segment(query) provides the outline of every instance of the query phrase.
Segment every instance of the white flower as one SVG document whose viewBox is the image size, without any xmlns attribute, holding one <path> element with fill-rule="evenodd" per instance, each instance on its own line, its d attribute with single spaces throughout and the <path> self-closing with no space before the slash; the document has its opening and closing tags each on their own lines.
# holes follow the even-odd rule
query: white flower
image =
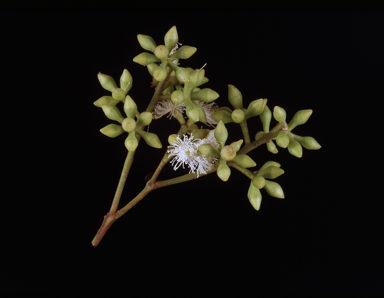
<svg viewBox="0 0 384 298">
<path fill-rule="evenodd" d="M 165 114 L 169 113 L 170 114 L 166 117 L 170 119 L 172 119 L 170 118 L 175 117 L 178 115 L 182 115 L 182 114 L 185 109 L 185 103 L 177 104 L 174 103 L 170 100 L 166 100 L 159 102 L 155 107 L 153 113 L 153 117 L 154 119 L 158 119 L 165 115 Z"/>
<path fill-rule="evenodd" d="M 173 156 L 175 157 L 171 160 L 171 164 L 174 165 L 174 169 L 175 171 L 181 166 L 187 165 L 190 169 L 189 173 L 193 173 L 197 172 L 197 177 L 199 177 L 199 173 L 206 174 L 207 172 L 215 162 L 218 159 L 213 157 L 208 158 L 201 154 L 198 150 L 198 148 L 200 145 L 209 143 L 216 148 L 218 148 L 218 144 L 214 138 L 206 138 L 201 140 L 199 139 L 193 139 L 193 133 L 190 137 L 184 134 L 182 139 L 178 136 L 172 146 L 168 146 L 168 150 L 169 156 Z"/>
<path fill-rule="evenodd" d="M 212 118 L 211 114 L 219 107 L 215 102 L 210 103 L 206 103 L 198 100 L 196 101 L 204 110 L 206 115 L 207 121 L 207 125 L 213 127 L 215 127 L 216 126 L 218 122 Z"/>
</svg>

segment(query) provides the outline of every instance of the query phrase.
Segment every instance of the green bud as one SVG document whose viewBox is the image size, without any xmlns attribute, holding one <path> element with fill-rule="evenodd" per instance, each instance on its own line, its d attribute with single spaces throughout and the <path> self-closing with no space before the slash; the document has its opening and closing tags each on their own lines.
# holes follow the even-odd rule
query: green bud
<svg viewBox="0 0 384 298">
<path fill-rule="evenodd" d="M 113 90 L 117 88 L 116 84 L 113 78 L 107 75 L 103 74 L 100 71 L 97 76 L 98 76 L 98 79 L 102 87 L 106 90 L 113 92 Z"/>
<path fill-rule="evenodd" d="M 182 47 L 178 49 L 175 53 L 170 56 L 172 58 L 183 59 L 187 59 L 191 57 L 197 50 L 197 48 L 189 46 L 182 46 Z"/>
<path fill-rule="evenodd" d="M 197 129 L 199 128 L 192 130 L 193 138 L 196 139 L 202 139 L 206 138 L 209 133 L 210 130 L 208 129 Z"/>
<path fill-rule="evenodd" d="M 197 85 L 199 78 L 199 70 L 192 70 L 191 72 L 189 68 L 187 68 L 190 72 L 190 82 L 194 84 L 195 85 Z"/>
<path fill-rule="evenodd" d="M 135 132 L 140 135 L 149 146 L 160 149 L 162 146 L 161 142 L 157 135 L 153 133 L 146 132 L 142 130 L 138 130 Z"/>
<path fill-rule="evenodd" d="M 124 131 L 130 132 L 134 130 L 135 130 L 136 126 L 136 123 L 134 119 L 132 118 L 125 118 L 122 123 L 122 127 Z"/>
<path fill-rule="evenodd" d="M 264 188 L 270 196 L 283 199 L 284 197 L 284 193 L 281 187 L 278 183 L 272 181 L 266 180 L 265 179 L 265 184 Z"/>
<path fill-rule="evenodd" d="M 176 142 L 178 135 L 176 134 L 171 134 L 168 138 L 168 142 L 171 146 L 172 145 Z"/>
<path fill-rule="evenodd" d="M 107 136 L 111 138 L 114 138 L 118 136 L 124 132 L 123 128 L 119 125 L 114 124 L 110 124 L 100 129 L 100 132 Z"/>
<path fill-rule="evenodd" d="M 117 121 L 121 124 L 124 119 L 119 110 L 117 107 L 108 105 L 104 105 L 100 107 L 102 108 L 105 114 L 109 119 Z"/>
<path fill-rule="evenodd" d="M 263 131 L 266 133 L 269 132 L 270 128 L 270 124 L 272 116 L 272 114 L 270 110 L 266 104 L 263 111 L 260 115 L 260 119 L 262 123 L 263 127 Z"/>
<path fill-rule="evenodd" d="M 258 172 L 260 173 L 260 172 L 268 167 L 273 166 L 279 168 L 282 166 L 278 163 L 273 161 L 267 161 L 259 170 Z"/>
<path fill-rule="evenodd" d="M 109 105 L 114 106 L 120 101 L 118 101 L 114 99 L 110 96 L 103 96 L 93 103 L 95 106 L 100 107 L 104 105 Z"/>
<path fill-rule="evenodd" d="M 156 69 L 160 66 L 159 65 L 155 63 L 150 63 L 152 64 L 148 64 L 147 67 L 148 70 L 151 76 L 153 76 L 153 74 L 155 70 Z"/>
<path fill-rule="evenodd" d="M 185 97 L 185 95 L 182 91 L 178 90 L 177 90 L 173 92 L 171 96 L 171 99 L 174 104 L 180 104 L 184 101 Z"/>
<path fill-rule="evenodd" d="M 283 148 L 287 148 L 288 145 L 290 141 L 289 137 L 287 136 L 287 132 L 285 131 L 280 131 L 278 135 L 275 140 L 277 145 Z"/>
<path fill-rule="evenodd" d="M 221 121 L 225 124 L 233 122 L 232 115 L 231 116 L 232 112 L 233 111 L 226 107 L 221 107 L 217 109 L 216 109 L 214 113 L 211 114 L 211 116 L 214 120 L 218 122 Z"/>
<path fill-rule="evenodd" d="M 125 95 L 124 91 L 120 88 L 117 88 L 113 90 L 112 94 L 112 98 L 118 101 L 122 101 L 124 99 Z"/>
<path fill-rule="evenodd" d="M 258 131 L 260 132 L 256 133 L 255 138 L 256 142 L 257 141 L 263 137 L 265 133 L 262 131 Z"/>
<path fill-rule="evenodd" d="M 321 148 L 321 145 L 312 137 L 306 136 L 308 137 L 303 137 L 296 135 L 292 134 L 293 138 L 299 142 L 304 148 L 311 150 L 316 150 Z"/>
<path fill-rule="evenodd" d="M 284 170 L 279 167 L 271 165 L 267 167 L 262 169 L 257 172 L 257 176 L 259 176 L 263 177 L 267 179 L 274 179 L 278 177 L 283 174 L 284 174 Z"/>
<path fill-rule="evenodd" d="M 264 177 L 260 176 L 255 176 L 252 180 L 252 185 L 257 188 L 260 189 L 262 189 L 265 185 L 265 181 Z"/>
<path fill-rule="evenodd" d="M 263 111 L 266 104 L 266 100 L 261 98 L 256 100 L 255 100 L 250 103 L 245 113 L 246 120 L 247 119 L 251 117 L 260 115 Z"/>
<path fill-rule="evenodd" d="M 306 123 L 313 111 L 309 109 L 307 110 L 301 110 L 297 112 L 289 123 L 288 125 L 288 129 L 291 131 L 297 126 Z"/>
<path fill-rule="evenodd" d="M 251 183 L 248 191 L 248 195 L 247 195 L 250 202 L 254 208 L 254 209 L 258 211 L 260 208 L 262 197 L 260 190 L 258 188 L 254 187 L 252 183 Z"/>
<path fill-rule="evenodd" d="M 167 73 L 166 69 L 160 66 L 158 66 L 153 72 L 153 77 L 158 81 L 162 81 L 167 77 Z"/>
<path fill-rule="evenodd" d="M 178 41 L 178 35 L 177 31 L 176 26 L 173 26 L 165 35 L 164 40 L 165 46 L 169 49 L 167 50 L 171 51 Z"/>
<path fill-rule="evenodd" d="M 205 71 L 206 70 L 202 69 L 198 71 L 199 77 L 198 76 L 197 86 L 199 86 L 209 81 L 208 78 L 205 77 Z"/>
<path fill-rule="evenodd" d="M 220 154 L 223 159 L 227 161 L 233 160 L 234 159 L 236 155 L 236 151 L 232 146 L 228 145 L 222 148 Z"/>
<path fill-rule="evenodd" d="M 127 69 L 124 69 L 124 70 L 121 77 L 120 78 L 120 88 L 124 91 L 124 95 L 126 95 L 132 87 L 132 85 L 133 79 L 131 75 Z"/>
<path fill-rule="evenodd" d="M 282 127 L 286 125 L 286 111 L 282 108 L 278 106 L 275 106 L 274 109 L 273 114 L 273 118 L 274 116 L 275 120 L 279 122 Z"/>
<path fill-rule="evenodd" d="M 220 156 L 220 152 L 216 149 L 210 144 L 203 144 L 198 147 L 199 152 L 205 156 L 208 157 L 215 157 L 219 158 Z"/>
<path fill-rule="evenodd" d="M 293 139 L 294 138 L 290 135 L 289 134 L 290 143 L 289 141 L 288 149 L 289 153 L 299 158 L 303 157 L 302 156 L 302 145 L 301 147 L 300 143 Z"/>
<path fill-rule="evenodd" d="M 241 138 L 239 141 L 231 143 L 230 146 L 232 146 L 235 150 L 236 152 L 239 151 L 240 148 L 243 142 L 243 141 Z"/>
<path fill-rule="evenodd" d="M 129 95 L 127 95 L 125 100 L 124 107 L 125 114 L 130 118 L 135 118 L 137 110 L 137 106 L 133 100 Z"/>
<path fill-rule="evenodd" d="M 240 123 L 244 121 L 245 119 L 245 114 L 243 110 L 241 109 L 235 109 L 232 113 L 231 115 L 232 119 L 235 123 Z"/>
<path fill-rule="evenodd" d="M 273 142 L 274 141 L 271 141 L 266 143 L 268 151 L 269 151 L 274 154 L 277 154 L 278 152 L 278 150 Z"/>
<path fill-rule="evenodd" d="M 140 54 L 133 58 L 133 61 L 141 65 L 146 66 L 152 63 L 156 62 L 160 62 L 160 61 L 155 55 L 144 52 Z"/>
<path fill-rule="evenodd" d="M 160 59 L 166 59 L 168 57 L 169 51 L 166 46 L 162 45 L 158 45 L 160 46 L 157 46 L 154 53 L 157 58 Z"/>
<path fill-rule="evenodd" d="M 209 103 L 215 100 L 219 97 L 219 94 L 213 90 L 209 88 L 205 88 L 197 92 L 193 92 L 191 95 L 192 100 L 199 100 L 203 102 Z"/>
<path fill-rule="evenodd" d="M 198 122 L 199 120 L 200 115 L 200 111 L 196 104 L 189 99 L 189 97 L 186 97 L 184 100 L 186 108 L 186 114 L 189 119 L 190 119 L 194 122 Z"/>
<path fill-rule="evenodd" d="M 215 138 L 220 145 L 220 148 L 223 148 L 228 137 L 228 132 L 223 122 L 221 121 L 219 121 L 215 129 L 214 134 Z"/>
<path fill-rule="evenodd" d="M 232 85 L 228 85 L 228 99 L 234 109 L 241 109 L 243 108 L 243 104 L 242 95 L 240 91 L 234 86 Z"/>
<path fill-rule="evenodd" d="M 189 81 L 190 74 L 187 69 L 180 67 L 178 67 L 175 73 L 177 78 L 181 83 L 185 83 Z"/>
<path fill-rule="evenodd" d="M 138 127 L 145 126 L 151 123 L 152 119 L 152 113 L 150 112 L 144 112 L 140 114 L 137 121 L 137 125 Z"/>
<path fill-rule="evenodd" d="M 196 85 L 193 83 L 189 81 L 190 82 L 186 82 L 184 85 L 184 87 L 183 92 L 187 95 L 189 96 L 192 91 L 194 91 L 194 89 Z"/>
<path fill-rule="evenodd" d="M 124 145 L 125 143 L 126 148 L 131 152 L 135 151 L 138 146 L 138 141 L 135 135 L 135 131 L 131 131 L 126 139 Z"/>
<path fill-rule="evenodd" d="M 152 37 L 147 35 L 138 34 L 137 37 L 140 44 L 142 48 L 149 51 L 154 52 L 156 48 L 156 44 Z"/>
<path fill-rule="evenodd" d="M 221 159 L 220 158 L 220 162 L 217 170 L 217 174 L 220 179 L 225 182 L 229 179 L 231 172 L 230 168 L 227 165 L 225 160 Z"/>
<path fill-rule="evenodd" d="M 257 166 L 256 165 L 256 163 L 247 155 L 243 154 L 239 154 L 232 160 L 231 161 L 235 163 L 239 166 L 243 168 L 248 168 Z"/>
<path fill-rule="evenodd" d="M 199 121 L 206 124 L 207 122 L 206 114 L 204 109 L 200 105 L 196 104 L 196 107 L 199 111 Z"/>
</svg>

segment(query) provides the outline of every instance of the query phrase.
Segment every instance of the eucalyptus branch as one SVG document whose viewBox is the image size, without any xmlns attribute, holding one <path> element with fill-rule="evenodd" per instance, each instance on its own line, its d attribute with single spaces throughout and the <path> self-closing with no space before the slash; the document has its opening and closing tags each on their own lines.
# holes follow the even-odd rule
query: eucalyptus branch
<svg viewBox="0 0 384 298">
<path fill-rule="evenodd" d="M 236 169 L 240 172 L 246 176 L 250 179 L 252 180 L 255 175 L 256 174 L 254 174 L 250 171 L 249 170 L 242 167 L 241 167 L 235 163 L 233 162 L 228 162 L 228 166 L 232 167 Z"/>
</svg>

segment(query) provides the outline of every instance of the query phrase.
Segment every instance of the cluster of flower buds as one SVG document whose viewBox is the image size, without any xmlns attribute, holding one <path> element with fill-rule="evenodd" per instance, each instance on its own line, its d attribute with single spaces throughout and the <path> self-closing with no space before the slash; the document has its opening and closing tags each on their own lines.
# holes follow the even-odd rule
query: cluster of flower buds
<svg viewBox="0 0 384 298">
<path fill-rule="evenodd" d="M 276 121 L 278 121 L 282 129 L 274 139 L 276 142 L 276 144 L 282 148 L 288 148 L 289 153 L 297 157 L 302 157 L 302 147 L 312 150 L 316 150 L 321 148 L 320 144 L 312 137 L 302 137 L 298 135 L 293 134 L 292 131 L 296 126 L 301 125 L 307 122 L 312 113 L 312 110 L 301 110 L 296 113 L 292 119 L 287 125 L 286 120 L 286 111 L 282 108 L 278 106 L 275 106 L 273 112 L 273 116 Z M 259 116 L 263 124 L 263 131 L 258 132 L 255 137 L 256 141 L 263 137 L 264 134 L 269 132 L 269 127 L 272 113 L 266 105 L 265 111 Z M 277 153 L 278 151 L 272 140 L 267 143 L 268 150 L 273 153 Z"/>
<path fill-rule="evenodd" d="M 218 93 L 209 88 L 200 89 L 199 86 L 209 81 L 205 76 L 205 70 L 179 67 L 178 64 L 179 59 L 189 59 L 197 50 L 195 47 L 187 46 L 178 47 L 178 35 L 175 25 L 165 34 L 164 41 L 164 45 L 157 45 L 151 36 L 138 34 L 138 40 L 142 48 L 152 52 L 153 54 L 145 52 L 136 56 L 133 61 L 142 65 L 147 66 L 149 72 L 153 78 L 153 85 L 157 85 L 159 81 L 166 79 L 168 75 L 170 76 L 164 88 L 163 95 L 171 95 L 167 100 L 171 100 L 173 104 L 178 105 L 185 105 L 186 114 L 189 119 L 188 126 L 199 121 L 203 123 L 207 123 L 207 116 L 202 106 L 195 101 L 210 103 L 219 97 Z"/>
<path fill-rule="evenodd" d="M 100 73 L 98 75 L 99 82 L 103 88 L 113 93 L 112 96 L 103 96 L 93 103 L 96 106 L 101 107 L 107 118 L 119 122 L 121 125 L 110 124 L 100 129 L 100 132 L 109 137 L 113 138 L 118 136 L 125 132 L 128 132 L 128 136 L 125 141 L 126 148 L 130 151 L 135 151 L 138 145 L 138 136 L 142 137 L 149 146 L 156 148 L 162 148 L 162 144 L 156 134 L 144 131 L 143 128 L 151 123 L 152 119 L 152 113 L 148 112 L 144 112 L 140 114 L 137 110 L 137 106 L 131 97 L 127 94 L 132 86 L 132 78 L 129 72 L 125 69 L 120 79 L 120 88 L 117 87 L 113 78 L 107 75 Z M 124 111 L 127 117 L 123 117 L 120 111 L 116 106 L 121 101 L 124 105 Z M 136 116 L 138 120 L 134 120 Z"/>
</svg>

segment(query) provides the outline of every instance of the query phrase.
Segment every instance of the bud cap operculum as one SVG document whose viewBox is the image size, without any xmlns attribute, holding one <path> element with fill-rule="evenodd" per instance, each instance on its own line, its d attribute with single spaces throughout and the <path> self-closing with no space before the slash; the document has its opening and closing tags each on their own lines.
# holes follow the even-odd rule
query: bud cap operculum
<svg viewBox="0 0 384 298">
<path fill-rule="evenodd" d="M 149 146 L 159 149 L 162 148 L 162 145 L 160 140 L 156 134 L 143 131 L 144 130 L 137 130 L 137 134 L 140 135 Z"/>
<path fill-rule="evenodd" d="M 297 126 L 306 123 L 313 111 L 309 109 L 307 110 L 301 110 L 297 112 L 289 123 L 288 126 L 288 130 L 291 131 Z"/>
<path fill-rule="evenodd" d="M 133 100 L 129 95 L 127 95 L 125 100 L 124 107 L 125 114 L 128 116 L 126 117 L 135 118 L 137 110 L 137 106 L 135 102 Z"/>
<path fill-rule="evenodd" d="M 254 209 L 258 211 L 260 208 L 262 197 L 260 190 L 257 188 L 251 183 L 247 195 L 250 202 L 254 208 Z"/>
<path fill-rule="evenodd" d="M 122 76 L 120 78 L 120 87 L 123 91 L 125 95 L 127 94 L 132 87 L 132 85 L 133 79 L 131 75 L 127 69 L 124 69 Z"/>
<path fill-rule="evenodd" d="M 124 132 L 123 128 L 119 125 L 114 124 L 110 124 L 100 129 L 100 132 L 107 136 L 111 138 L 114 138 L 120 135 Z"/>
<path fill-rule="evenodd" d="M 98 79 L 102 87 L 106 90 L 113 92 L 113 90 L 117 88 L 116 84 L 113 78 L 107 75 L 103 74 L 100 71 L 97 76 L 98 76 Z"/>
<path fill-rule="evenodd" d="M 232 85 L 228 85 L 228 99 L 234 109 L 241 109 L 243 108 L 243 104 L 242 95 L 240 91 L 234 86 Z"/>
<path fill-rule="evenodd" d="M 137 36 L 140 46 L 144 49 L 153 52 L 155 51 L 157 45 L 156 44 L 152 37 L 147 35 L 138 34 Z"/>
<path fill-rule="evenodd" d="M 124 119 L 119 110 L 116 106 L 103 105 L 101 108 L 103 109 L 103 111 L 108 118 L 112 120 L 118 121 L 121 124 Z"/>
<path fill-rule="evenodd" d="M 220 179 L 225 182 L 229 179 L 231 172 L 230 168 L 227 165 L 225 160 L 224 159 L 220 159 L 219 165 L 217 170 L 217 174 Z"/>
<path fill-rule="evenodd" d="M 264 188 L 270 196 L 283 199 L 284 197 L 284 193 L 281 187 L 278 183 L 272 181 L 266 180 L 265 179 L 265 184 Z"/>
</svg>

